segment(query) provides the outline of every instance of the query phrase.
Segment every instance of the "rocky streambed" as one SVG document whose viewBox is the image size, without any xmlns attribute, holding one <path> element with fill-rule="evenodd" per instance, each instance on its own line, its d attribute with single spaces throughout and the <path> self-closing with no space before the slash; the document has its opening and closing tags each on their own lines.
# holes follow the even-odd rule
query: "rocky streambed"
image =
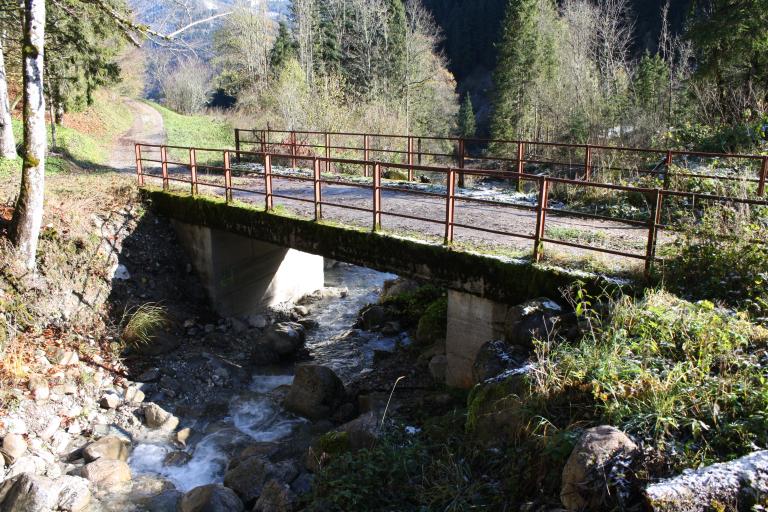
<svg viewBox="0 0 768 512">
<path fill-rule="evenodd" d="M 130 371 L 123 376 L 80 359 L 76 350 L 37 355 L 48 360 L 48 372 L 30 379 L 28 390 L 20 390 L 18 403 L 0 423 L 4 480 L 0 486 L 0 509 L 10 511 L 88 510 L 95 511 L 291 510 L 296 497 L 311 490 L 313 461 L 310 446 L 321 434 L 356 419 L 361 431 L 376 425 L 373 403 L 363 404 L 346 389 L 352 381 L 369 374 L 373 361 L 411 341 L 395 320 L 375 331 L 359 328 L 358 313 L 364 305 L 377 302 L 381 287 L 393 276 L 353 266 L 339 265 L 327 270 L 327 288 L 289 304 L 245 318 L 186 318 L 179 327 L 125 360 Z"/>
</svg>

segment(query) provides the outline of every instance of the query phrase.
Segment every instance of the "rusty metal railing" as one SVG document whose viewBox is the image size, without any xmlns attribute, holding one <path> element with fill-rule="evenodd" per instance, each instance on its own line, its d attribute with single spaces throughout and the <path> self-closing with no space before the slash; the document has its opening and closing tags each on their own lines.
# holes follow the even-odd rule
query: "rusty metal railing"
<svg viewBox="0 0 768 512">
<path fill-rule="evenodd" d="M 408 164 L 409 181 L 414 179 L 413 166 L 422 164 L 424 158 L 448 160 L 458 170 L 459 186 L 464 186 L 464 168 L 489 168 L 494 165 L 515 169 L 518 174 L 524 174 L 526 164 L 563 168 L 571 177 L 589 181 L 607 182 L 601 179 L 609 170 L 622 174 L 632 173 L 661 179 L 663 190 L 675 189 L 674 183 L 681 178 L 708 179 L 724 182 L 737 181 L 756 184 L 756 196 L 764 197 L 768 178 L 768 156 L 625 147 L 594 144 L 575 144 L 519 140 L 502 140 L 482 138 L 438 137 L 347 132 L 259 129 L 243 129 L 235 128 L 236 155 L 253 147 L 257 151 L 292 156 L 291 165 L 295 167 L 297 155 L 321 156 L 328 160 L 339 156 L 339 152 L 351 152 L 358 155 L 364 160 L 379 160 L 378 156 L 387 156 Z M 672 167 L 675 160 L 692 158 L 732 160 L 748 164 L 757 164 L 754 176 L 733 176 L 686 172 L 673 172 Z M 611 163 L 613 154 L 629 158 L 643 156 L 652 160 L 644 160 L 633 167 L 619 166 Z M 554 160 L 545 154 L 559 152 L 569 156 L 568 160 Z M 472 152 L 467 149 L 472 146 L 488 148 L 483 152 Z M 438 149 L 425 148 L 428 143 L 437 144 Z M 379 142 L 378 147 L 373 146 L 374 139 Z"/>
<path fill-rule="evenodd" d="M 494 235 L 504 240 L 527 240 L 532 243 L 532 260 L 539 262 L 544 254 L 544 243 L 645 261 L 646 276 L 658 260 L 657 247 L 659 231 L 667 227 L 662 222 L 665 200 L 672 198 L 683 199 L 690 203 L 709 201 L 733 204 L 768 206 L 768 201 L 653 188 L 646 188 L 530 174 L 522 172 L 418 165 L 410 162 L 398 163 L 312 156 L 293 153 L 281 153 L 144 144 L 136 144 L 135 150 L 138 185 L 144 187 L 148 178 L 160 180 L 163 190 L 169 190 L 172 182 L 184 184 L 193 196 L 199 194 L 201 187 L 222 191 L 226 202 L 232 202 L 238 193 L 262 195 L 266 211 L 274 211 L 276 199 L 299 202 L 310 206 L 314 221 L 323 220 L 323 207 L 332 207 L 367 214 L 372 223 L 367 225 L 374 231 L 382 230 L 382 217 L 393 217 L 415 221 L 423 233 L 426 225 L 442 226 L 442 242 L 448 246 L 456 242 L 455 229 L 460 228 L 470 232 Z M 592 189 L 612 192 L 640 194 L 649 200 L 648 220 L 620 218 L 556 207 L 550 199 L 550 191 L 557 186 Z M 601 222 L 612 223 L 647 232 L 642 253 L 555 238 L 547 233 L 548 216 L 579 218 Z M 459 172 L 474 176 L 501 178 L 527 184 L 538 192 L 535 204 L 523 204 L 463 195 L 456 190 Z M 479 208 L 489 207 L 531 212 L 535 216 L 534 229 L 525 233 L 517 230 L 522 224 L 501 230 L 488 224 L 473 225 L 457 221 L 456 212 L 458 202 Z M 384 173 L 391 169 L 412 172 L 427 172 L 445 176 L 445 191 L 425 190 L 383 182 Z M 431 218 L 409 212 L 384 210 L 384 191 L 397 196 L 415 197 L 414 206 L 426 205 L 427 200 L 444 201 L 444 218 Z M 324 197 L 324 186 L 339 186 L 368 190 L 371 207 L 342 201 L 332 202 Z M 324 175 L 321 171 L 336 165 L 358 166 L 365 177 L 363 182 L 346 180 L 329 172 Z M 305 183 L 306 197 L 282 193 L 274 188 L 274 180 Z M 275 172 L 275 159 L 287 160 L 294 169 L 299 162 L 306 162 L 310 172 Z M 232 163 L 233 152 L 237 160 L 253 159 L 258 161 L 262 169 Z M 177 154 L 188 154 L 188 161 L 169 160 L 169 150 Z M 217 162 L 201 164 L 198 155 L 205 151 L 208 161 L 215 157 Z M 201 171 L 213 176 L 213 181 L 205 181 L 200 178 Z M 146 164 L 154 164 L 160 173 L 148 172 Z M 242 179 L 252 180 L 241 184 Z"/>
</svg>

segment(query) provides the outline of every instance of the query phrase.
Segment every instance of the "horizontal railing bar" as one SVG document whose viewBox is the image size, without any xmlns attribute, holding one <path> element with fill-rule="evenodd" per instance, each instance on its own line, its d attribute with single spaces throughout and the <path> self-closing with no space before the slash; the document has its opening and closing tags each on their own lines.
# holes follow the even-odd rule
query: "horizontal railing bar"
<svg viewBox="0 0 768 512">
<path fill-rule="evenodd" d="M 560 240 L 543 237 L 542 236 L 541 241 L 546 243 L 550 243 L 558 245 L 562 245 L 586 250 L 590 250 L 620 256 L 634 258 L 643 260 L 647 259 L 645 255 L 641 255 L 634 253 L 628 253 L 620 251 L 597 247 L 580 244 L 573 242 L 568 242 Z"/>
</svg>

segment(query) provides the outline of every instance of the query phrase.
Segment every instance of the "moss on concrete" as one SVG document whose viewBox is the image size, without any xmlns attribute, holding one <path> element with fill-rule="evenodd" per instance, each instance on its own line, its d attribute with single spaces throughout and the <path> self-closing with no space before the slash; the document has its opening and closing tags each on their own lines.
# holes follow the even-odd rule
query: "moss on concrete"
<svg viewBox="0 0 768 512">
<path fill-rule="evenodd" d="M 193 196 L 147 188 L 144 193 L 157 213 L 187 223 L 205 226 L 350 263 L 413 278 L 429 281 L 437 285 L 469 293 L 503 303 L 516 304 L 537 296 L 558 297 L 561 288 L 568 286 L 578 280 L 585 282 L 586 288 L 596 294 L 607 286 L 616 285 L 598 276 L 535 264 L 525 260 L 500 259 L 489 256 L 455 250 L 447 246 L 418 242 L 338 225 L 290 217 L 266 211 L 261 207 L 240 203 L 227 205 L 222 198 Z"/>
<path fill-rule="evenodd" d="M 448 306 L 447 301 L 447 297 L 441 297 L 429 305 L 419 320 L 416 335 L 416 340 L 420 343 L 425 345 L 434 343 L 445 339 L 447 326 L 447 312 Z"/>
</svg>

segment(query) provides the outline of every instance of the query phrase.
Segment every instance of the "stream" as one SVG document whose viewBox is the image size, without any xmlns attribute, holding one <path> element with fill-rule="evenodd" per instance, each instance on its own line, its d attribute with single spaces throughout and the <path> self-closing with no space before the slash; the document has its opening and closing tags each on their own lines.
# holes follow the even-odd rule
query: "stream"
<svg viewBox="0 0 768 512">
<path fill-rule="evenodd" d="M 227 464 L 234 450 L 250 442 L 274 442 L 288 438 L 306 421 L 282 409 L 272 393 L 278 387 L 291 384 L 293 377 L 289 368 L 281 374 L 253 374 L 249 386 L 235 392 L 229 401 L 227 414 L 198 419 L 186 448 L 182 451 L 167 440 L 167 434 L 149 432 L 134 448 L 128 463 L 135 477 L 159 478 L 169 481 L 180 491 L 185 492 L 201 485 L 223 482 Z M 346 264 L 338 264 L 325 272 L 325 285 L 329 287 L 348 288 L 347 296 L 320 299 L 311 306 L 309 318 L 317 321 L 317 326 L 307 331 L 306 345 L 314 362 L 332 368 L 346 384 L 359 373 L 370 371 L 375 351 L 392 351 L 400 344 L 410 343 L 406 333 L 389 336 L 353 328 L 360 309 L 367 304 L 377 302 L 383 282 L 396 276 Z"/>
</svg>

